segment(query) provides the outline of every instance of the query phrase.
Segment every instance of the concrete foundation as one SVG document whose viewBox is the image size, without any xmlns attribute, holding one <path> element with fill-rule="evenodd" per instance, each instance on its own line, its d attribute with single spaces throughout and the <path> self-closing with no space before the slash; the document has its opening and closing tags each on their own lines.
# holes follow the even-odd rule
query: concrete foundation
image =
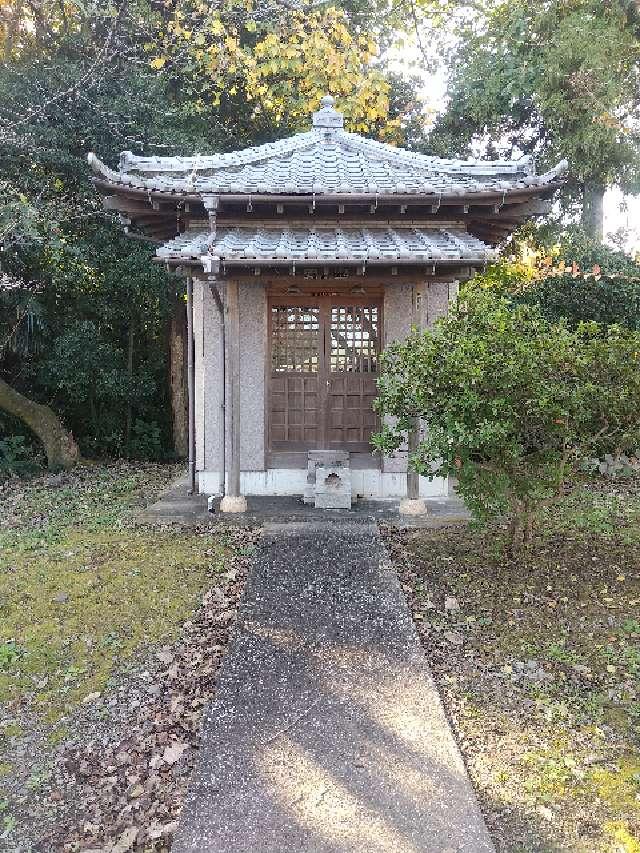
<svg viewBox="0 0 640 853">
<path fill-rule="evenodd" d="M 303 503 L 299 496 L 251 496 L 247 498 L 248 509 L 246 513 L 219 513 L 219 499 L 199 494 L 187 496 L 187 476 L 178 479 L 136 518 L 139 523 L 176 524 L 190 526 L 215 524 L 219 523 L 252 526 L 261 525 L 268 521 L 283 523 L 305 520 L 327 520 L 326 511 Z M 469 514 L 461 500 L 453 494 L 447 497 L 434 497 L 426 499 L 428 510 L 426 514 L 418 516 L 400 516 L 398 499 L 376 500 L 353 500 L 351 509 L 334 510 L 331 515 L 331 521 L 350 519 L 355 521 L 367 519 L 381 521 L 405 528 L 436 528 L 445 524 L 464 523 L 469 519 Z"/>
<path fill-rule="evenodd" d="M 303 496 L 308 485 L 307 480 L 308 473 L 306 469 L 270 469 L 263 471 L 241 471 L 241 491 L 243 495 L 262 496 Z M 350 473 L 352 496 L 373 500 L 399 499 L 407 496 L 407 474 L 402 472 L 384 472 L 377 469 L 352 469 Z M 446 498 L 449 494 L 447 480 L 442 478 L 429 479 L 425 477 L 420 477 L 420 496 L 424 498 Z M 198 477 L 200 494 L 209 495 L 220 495 L 220 473 L 215 470 L 199 471 Z"/>
</svg>

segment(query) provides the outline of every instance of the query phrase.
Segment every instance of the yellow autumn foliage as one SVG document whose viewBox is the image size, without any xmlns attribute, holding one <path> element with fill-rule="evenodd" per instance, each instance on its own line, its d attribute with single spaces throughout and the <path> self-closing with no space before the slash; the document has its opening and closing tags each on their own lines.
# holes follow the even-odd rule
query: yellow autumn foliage
<svg viewBox="0 0 640 853">
<path fill-rule="evenodd" d="M 210 82 L 210 98 L 217 104 L 224 92 L 243 91 L 257 115 L 266 113 L 273 121 L 302 129 L 308 128 L 310 112 L 317 109 L 322 95 L 330 93 L 336 96 L 349 130 L 366 133 L 374 124 L 384 124 L 384 137 L 396 142 L 399 134 L 400 120 L 387 121 L 389 109 L 389 84 L 372 62 L 378 50 L 374 38 L 365 32 L 353 37 L 344 13 L 334 7 L 307 13 L 290 11 L 266 25 L 263 21 L 257 22 L 252 15 L 252 4 L 243 0 L 232 0 L 223 13 L 205 7 L 199 2 L 185 0 L 175 8 L 170 25 L 164 23 L 165 35 L 158 31 L 150 64 L 157 71 L 170 67 L 178 74 L 186 56 Z"/>
</svg>

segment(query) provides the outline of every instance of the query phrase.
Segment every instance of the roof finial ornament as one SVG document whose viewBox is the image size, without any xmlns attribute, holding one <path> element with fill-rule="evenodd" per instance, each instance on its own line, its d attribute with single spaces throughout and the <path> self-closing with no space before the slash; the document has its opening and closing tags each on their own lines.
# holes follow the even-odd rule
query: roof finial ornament
<svg viewBox="0 0 640 853">
<path fill-rule="evenodd" d="M 322 97 L 319 110 L 313 113 L 313 127 L 320 129 L 341 129 L 344 125 L 344 115 L 334 108 L 335 100 L 332 95 L 328 94 Z"/>
</svg>

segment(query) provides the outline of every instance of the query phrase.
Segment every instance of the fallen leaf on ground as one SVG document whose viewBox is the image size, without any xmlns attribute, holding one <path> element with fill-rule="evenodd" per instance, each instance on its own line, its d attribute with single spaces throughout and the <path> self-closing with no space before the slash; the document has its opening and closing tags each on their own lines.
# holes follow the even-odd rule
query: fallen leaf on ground
<svg viewBox="0 0 640 853">
<path fill-rule="evenodd" d="M 163 754 L 163 761 L 171 765 L 180 759 L 185 751 L 188 747 L 188 744 L 184 743 L 175 743 L 170 746 L 166 747 Z"/>
<path fill-rule="evenodd" d="M 130 827 L 124 831 L 116 843 L 110 849 L 109 853 L 127 853 L 133 846 L 136 840 L 138 833 L 138 829 L 135 827 Z"/>
<path fill-rule="evenodd" d="M 464 640 L 463 636 L 458 632 L 454 631 L 444 632 L 444 638 L 449 642 L 455 645 L 459 646 L 463 644 Z"/>
</svg>

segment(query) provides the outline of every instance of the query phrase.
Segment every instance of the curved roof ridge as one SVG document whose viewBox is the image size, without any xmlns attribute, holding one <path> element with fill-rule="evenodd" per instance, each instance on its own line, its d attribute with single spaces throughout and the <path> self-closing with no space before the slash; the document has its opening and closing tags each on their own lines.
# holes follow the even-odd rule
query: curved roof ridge
<svg viewBox="0 0 640 853">
<path fill-rule="evenodd" d="M 122 176 L 134 173 L 179 172 L 190 172 L 202 170 L 213 170 L 262 162 L 274 157 L 285 156 L 312 146 L 317 143 L 317 133 L 313 130 L 296 134 L 281 140 L 241 149 L 236 151 L 206 155 L 136 155 L 129 151 L 121 152 L 118 172 L 112 170 L 92 152 L 87 158 L 94 171 L 105 176 L 118 175 Z"/>
<path fill-rule="evenodd" d="M 525 157 L 515 160 L 446 159 L 400 148 L 345 131 L 342 126 L 342 114 L 333 109 L 333 100 L 323 98 L 322 107 L 315 115 L 313 129 L 277 141 L 232 152 L 208 155 L 168 156 L 146 156 L 122 152 L 118 169 L 111 169 L 94 154 L 88 155 L 91 168 L 106 183 L 123 188 L 175 194 L 242 194 L 293 195 L 324 194 L 355 195 L 398 195 L 471 196 L 489 192 L 503 195 L 530 190 L 552 188 L 566 169 L 565 160 L 543 175 L 537 175 L 533 158 Z"/>
<path fill-rule="evenodd" d="M 390 144 L 371 139 L 343 130 L 340 135 L 345 139 L 347 146 L 381 156 L 385 159 L 389 159 L 409 164 L 415 167 L 443 171 L 464 172 L 465 170 L 478 171 L 505 172 L 522 173 L 528 175 L 535 175 L 535 160 L 529 156 L 525 156 L 517 160 L 498 159 L 494 160 L 485 160 L 473 158 L 466 159 L 447 159 L 425 154 L 394 146 Z"/>
<path fill-rule="evenodd" d="M 89 152 L 87 155 L 87 162 L 94 173 L 104 177 L 111 182 L 120 182 L 122 177 L 120 173 L 113 170 L 109 167 L 93 152 Z"/>
</svg>

